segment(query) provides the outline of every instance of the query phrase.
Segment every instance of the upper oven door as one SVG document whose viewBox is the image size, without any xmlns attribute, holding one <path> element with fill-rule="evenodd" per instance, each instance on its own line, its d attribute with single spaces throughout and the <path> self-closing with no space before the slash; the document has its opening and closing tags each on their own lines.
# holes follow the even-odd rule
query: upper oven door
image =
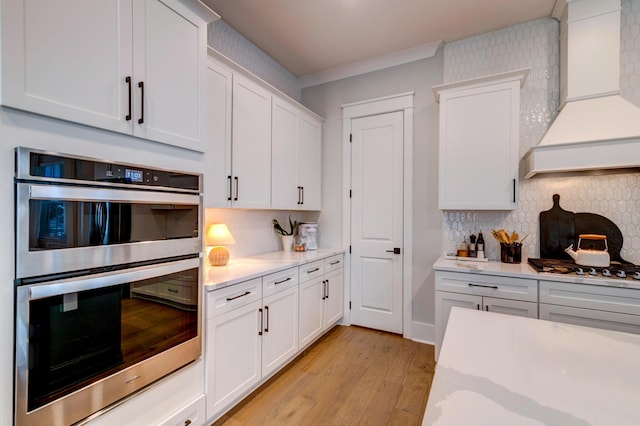
<svg viewBox="0 0 640 426">
<path fill-rule="evenodd" d="M 202 251 L 202 238 L 199 231 L 202 216 L 200 195 L 85 186 L 56 185 L 27 182 L 16 182 L 16 277 L 21 278 L 83 270 L 198 253 Z"/>
</svg>

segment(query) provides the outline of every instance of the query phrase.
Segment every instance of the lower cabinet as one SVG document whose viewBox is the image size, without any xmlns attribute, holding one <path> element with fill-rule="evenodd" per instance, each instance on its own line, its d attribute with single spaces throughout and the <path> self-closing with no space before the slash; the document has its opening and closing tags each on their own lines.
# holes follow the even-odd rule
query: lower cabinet
<svg viewBox="0 0 640 426">
<path fill-rule="evenodd" d="M 540 319 L 617 331 L 640 334 L 640 292 L 635 289 L 588 285 L 542 280 L 540 284 Z"/>
<path fill-rule="evenodd" d="M 162 422 L 159 426 L 200 426 L 205 424 L 205 395 L 200 395 L 196 400 L 180 410 L 168 419 Z"/>
<path fill-rule="evenodd" d="M 436 360 L 441 348 L 450 312 L 452 307 L 459 307 L 533 318 L 538 318 L 537 288 L 538 280 L 453 272 L 444 272 L 436 271 Z"/>
<path fill-rule="evenodd" d="M 300 313 L 299 320 L 299 346 L 301 350 L 310 344 L 325 331 L 332 327 L 344 315 L 344 300 L 343 255 L 340 254 L 326 259 L 322 261 L 309 264 L 300 267 L 300 276 L 301 280 L 299 298 Z"/>
<path fill-rule="evenodd" d="M 288 269 L 207 293 L 206 310 L 206 417 L 209 422 L 214 421 L 297 355 L 303 347 L 311 343 L 343 316 L 343 254 Z"/>
</svg>

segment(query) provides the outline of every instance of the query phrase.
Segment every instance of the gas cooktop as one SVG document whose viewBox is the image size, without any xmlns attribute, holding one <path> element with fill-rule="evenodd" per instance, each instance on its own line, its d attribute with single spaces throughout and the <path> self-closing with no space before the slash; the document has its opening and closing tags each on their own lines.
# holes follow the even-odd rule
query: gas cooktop
<svg viewBox="0 0 640 426">
<path fill-rule="evenodd" d="M 553 259 L 547 259 L 529 258 L 528 263 L 539 272 L 581 275 L 592 277 L 610 278 L 631 279 L 640 280 L 640 266 L 628 263 L 611 262 L 609 268 L 591 267 L 577 265 L 573 260 Z"/>
</svg>

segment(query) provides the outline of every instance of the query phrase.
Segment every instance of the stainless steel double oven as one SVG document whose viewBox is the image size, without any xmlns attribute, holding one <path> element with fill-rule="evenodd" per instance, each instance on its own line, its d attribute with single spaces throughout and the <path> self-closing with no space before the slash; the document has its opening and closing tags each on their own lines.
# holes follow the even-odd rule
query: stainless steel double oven
<svg viewBox="0 0 640 426">
<path fill-rule="evenodd" d="M 202 188 L 202 175 L 105 161 L 17 147 L 15 188 L 16 238 L 15 423 L 21 425 L 66 425 L 81 421 L 117 403 L 126 397 L 199 358 L 201 351 Z"/>
</svg>

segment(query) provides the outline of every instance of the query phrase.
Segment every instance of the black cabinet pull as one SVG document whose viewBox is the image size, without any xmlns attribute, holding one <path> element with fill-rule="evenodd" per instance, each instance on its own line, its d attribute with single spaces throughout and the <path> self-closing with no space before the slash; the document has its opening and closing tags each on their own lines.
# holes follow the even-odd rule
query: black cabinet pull
<svg viewBox="0 0 640 426">
<path fill-rule="evenodd" d="M 172 293 L 176 293 L 177 295 L 178 291 L 179 290 L 169 288 L 168 287 L 167 291 Z"/>
<path fill-rule="evenodd" d="M 514 177 L 513 182 L 513 201 L 515 204 L 516 200 L 516 180 Z"/>
<path fill-rule="evenodd" d="M 125 80 L 128 86 L 128 113 L 125 117 L 126 121 L 130 121 L 132 118 L 131 114 L 132 112 L 132 80 L 130 76 L 126 76 Z"/>
<path fill-rule="evenodd" d="M 228 301 L 231 301 L 248 295 L 252 293 L 249 291 L 247 291 L 242 294 L 233 297 L 229 297 L 225 299 Z"/>
<path fill-rule="evenodd" d="M 489 309 L 488 305 L 485 305 L 485 311 L 487 311 L 488 313 Z"/>
<path fill-rule="evenodd" d="M 188 426 L 191 425 L 192 421 L 189 419 L 187 419 L 186 421 L 185 419 L 184 426 Z"/>
<path fill-rule="evenodd" d="M 230 175 L 229 174 L 228 179 L 229 189 L 228 196 L 227 200 L 230 201 L 232 200 L 232 191 L 233 193 L 232 184 L 232 176 Z"/>
<path fill-rule="evenodd" d="M 297 187 L 298 195 L 298 199 L 297 204 L 300 205 L 301 203 L 301 187 L 299 186 Z"/>
<path fill-rule="evenodd" d="M 141 90 L 141 116 L 139 120 L 138 119 L 138 124 L 143 124 L 144 122 L 144 82 L 142 81 L 141 80 L 138 84 L 138 86 Z"/>
<path fill-rule="evenodd" d="M 475 287 L 489 288 L 494 289 L 498 289 L 498 286 L 487 285 L 483 285 L 477 284 L 468 283 L 468 286 Z"/>
<path fill-rule="evenodd" d="M 263 335 L 263 331 L 262 333 L 263 327 L 263 314 L 262 316 L 263 311 L 262 308 L 259 308 L 260 325 L 258 335 Z"/>
<path fill-rule="evenodd" d="M 326 283 L 326 299 L 329 299 L 329 281 L 327 278 Z"/>
<path fill-rule="evenodd" d="M 283 280 L 274 282 L 274 285 L 277 285 L 291 280 L 293 278 L 289 277 Z"/>
<path fill-rule="evenodd" d="M 316 272 L 320 270 L 320 268 L 315 268 L 306 272 L 309 274 L 310 273 Z"/>
<path fill-rule="evenodd" d="M 323 280 L 322 282 L 323 288 L 322 286 L 322 291 L 323 297 L 322 295 L 322 300 L 325 300 L 326 298 L 326 280 Z"/>
<path fill-rule="evenodd" d="M 267 306 L 265 306 L 266 320 L 266 325 L 264 329 L 264 331 L 265 333 L 269 331 L 269 307 Z"/>
<path fill-rule="evenodd" d="M 480 304 L 477 304 L 477 310 L 480 310 Z"/>
<path fill-rule="evenodd" d="M 299 203 L 303 205 L 304 203 L 304 188 L 302 185 L 301 190 L 302 195 L 301 199 L 301 203 Z"/>
<path fill-rule="evenodd" d="M 340 263 L 341 261 L 339 260 L 337 261 L 331 262 L 330 265 L 332 266 Z"/>
<path fill-rule="evenodd" d="M 239 179 L 236 175 L 236 177 L 234 177 L 235 183 L 235 194 L 234 201 L 238 201 L 239 191 Z"/>
</svg>

